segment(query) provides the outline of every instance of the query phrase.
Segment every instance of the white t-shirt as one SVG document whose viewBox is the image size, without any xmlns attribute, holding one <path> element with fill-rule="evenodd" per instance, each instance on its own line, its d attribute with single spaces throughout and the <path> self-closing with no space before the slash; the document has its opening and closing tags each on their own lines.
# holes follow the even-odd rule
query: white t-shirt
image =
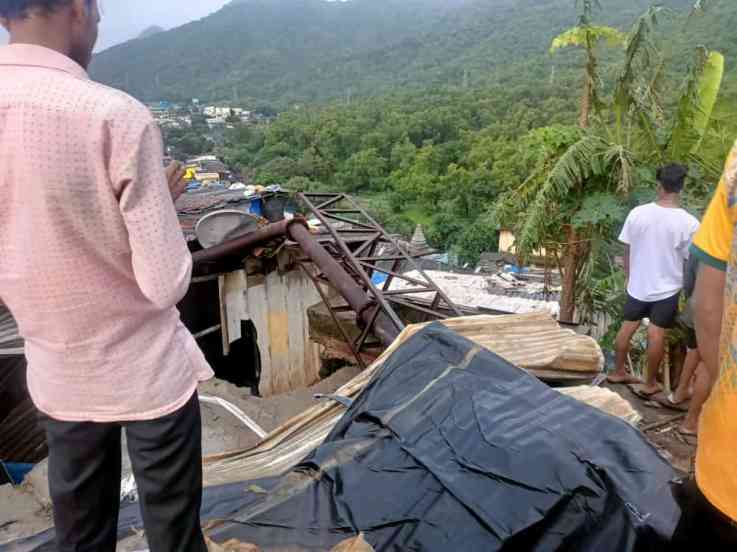
<svg viewBox="0 0 737 552">
<path fill-rule="evenodd" d="M 630 246 L 630 277 L 627 291 L 632 298 L 645 302 L 654 302 L 669 298 L 680 292 L 683 286 L 684 263 L 688 258 L 691 241 L 699 226 L 699 221 L 693 216 L 683 209 L 662 207 L 653 202 L 636 208 L 628 216 L 619 238 L 621 242 Z"/>
</svg>

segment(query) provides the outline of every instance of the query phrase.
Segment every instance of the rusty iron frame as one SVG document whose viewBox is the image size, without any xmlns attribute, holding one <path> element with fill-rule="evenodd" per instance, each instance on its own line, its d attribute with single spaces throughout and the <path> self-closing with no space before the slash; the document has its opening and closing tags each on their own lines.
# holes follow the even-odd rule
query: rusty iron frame
<svg viewBox="0 0 737 552">
<path fill-rule="evenodd" d="M 331 304 L 326 295 L 320 290 L 323 301 L 359 363 L 363 365 L 361 352 L 366 347 L 378 316 L 390 320 L 398 332 L 406 327 L 394 308 L 398 306 L 413 310 L 429 320 L 446 318 L 450 316 L 464 316 L 462 310 L 458 308 L 417 263 L 416 259 L 433 253 L 429 251 L 409 253 L 374 219 L 351 196 L 341 193 L 303 193 L 297 194 L 297 198 L 304 206 L 309 216 L 313 216 L 322 224 L 322 233 L 316 236 L 319 243 L 324 245 L 364 291 L 371 300 L 373 311 L 359 337 L 354 341 L 350 339 L 338 321 L 338 313 L 346 308 Z M 385 282 L 378 286 L 371 280 L 376 271 L 387 275 Z M 319 282 L 328 281 L 320 273 L 312 274 L 306 270 L 319 290 Z M 385 255 L 377 253 L 382 245 L 390 245 L 393 253 Z M 392 289 L 392 284 L 395 280 L 405 282 L 411 286 Z M 413 300 L 413 296 L 431 293 L 432 300 Z M 410 277 L 401 272 L 402 264 L 407 271 L 412 271 L 420 276 Z M 390 268 L 380 265 L 390 263 Z M 299 259 L 304 263 L 308 259 Z"/>
<path fill-rule="evenodd" d="M 315 268 L 314 272 L 307 270 L 330 314 L 360 365 L 365 365 L 360 352 L 375 344 L 369 341 L 369 335 L 377 338 L 380 344 L 388 347 L 406 326 L 394 307 L 413 310 L 423 320 L 443 319 L 464 314 L 416 263 L 416 259 L 428 255 L 433 251 L 408 252 L 350 196 L 342 193 L 301 193 L 296 196 L 311 214 L 322 224 L 322 233 L 316 235 L 310 231 L 307 221 L 301 217 L 270 224 L 251 233 L 193 254 L 194 264 L 200 265 L 232 257 L 238 257 L 257 246 L 287 238 L 299 244 L 303 253 L 296 261 L 301 265 L 311 263 Z M 339 321 L 338 312 L 353 310 L 362 333 L 353 342 Z M 347 302 L 348 306 L 334 306 L 320 285 L 326 282 Z M 388 276 L 381 286 L 375 285 L 372 279 L 376 271 Z M 384 254 L 379 247 L 390 245 L 391 254 Z M 394 281 L 403 281 L 406 286 L 391 288 Z M 416 271 L 417 277 L 408 277 L 405 271 Z"/>
</svg>

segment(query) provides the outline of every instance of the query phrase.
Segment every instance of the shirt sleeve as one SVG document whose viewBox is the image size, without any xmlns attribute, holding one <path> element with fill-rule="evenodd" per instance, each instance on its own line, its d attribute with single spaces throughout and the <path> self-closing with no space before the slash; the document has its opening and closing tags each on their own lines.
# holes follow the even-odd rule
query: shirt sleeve
<svg viewBox="0 0 737 552">
<path fill-rule="evenodd" d="M 728 165 L 727 169 L 708 208 L 700 227 L 694 238 L 691 253 L 704 263 L 720 270 L 726 270 L 731 250 L 733 236 L 734 222 L 733 214 L 729 205 L 727 183 L 727 175 Z"/>
<path fill-rule="evenodd" d="M 626 245 L 631 245 L 631 234 L 630 236 L 633 215 L 631 211 L 627 217 L 621 232 L 618 239 L 622 243 Z"/>
<path fill-rule="evenodd" d="M 163 166 L 163 145 L 160 130 L 147 114 L 131 118 L 120 127 L 113 127 L 110 165 L 112 182 L 119 199 L 120 210 L 128 232 L 133 271 L 138 285 L 144 296 L 160 309 L 170 308 L 178 303 L 185 295 L 190 284 L 192 267 L 192 259 L 179 224 Z"/>
</svg>

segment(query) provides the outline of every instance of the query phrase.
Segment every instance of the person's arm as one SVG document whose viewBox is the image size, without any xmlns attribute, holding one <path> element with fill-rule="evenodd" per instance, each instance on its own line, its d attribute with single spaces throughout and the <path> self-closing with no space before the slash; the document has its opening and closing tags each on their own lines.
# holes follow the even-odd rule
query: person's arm
<svg viewBox="0 0 737 552">
<path fill-rule="evenodd" d="M 626 285 L 629 281 L 630 273 L 630 245 L 625 245 L 624 254 L 624 267 Z"/>
<path fill-rule="evenodd" d="M 723 312 L 726 272 L 718 268 L 702 263 L 699 268 L 693 299 L 694 307 L 695 323 L 699 352 L 703 360 L 712 383 L 716 382 L 719 374 L 719 347 Z"/>
<path fill-rule="evenodd" d="M 690 252 L 694 262 L 698 262 L 698 270 L 692 303 L 699 351 L 702 356 L 712 383 L 716 382 L 719 372 L 720 338 L 725 297 L 725 282 L 732 245 L 734 228 L 734 216 L 729 206 L 727 175 L 731 169 L 729 160 L 725 172 L 700 226 L 694 237 Z"/>
<path fill-rule="evenodd" d="M 179 224 L 172 198 L 178 191 L 178 183 L 174 182 L 171 189 L 167 178 L 176 179 L 177 171 L 166 172 L 163 165 L 163 145 L 160 131 L 148 113 L 138 112 L 118 128 L 112 127 L 110 172 L 113 185 L 119 199 L 120 210 L 128 233 L 135 279 L 143 295 L 158 308 L 165 309 L 176 305 L 185 295 L 190 285 L 192 266 L 192 259 Z"/>
</svg>

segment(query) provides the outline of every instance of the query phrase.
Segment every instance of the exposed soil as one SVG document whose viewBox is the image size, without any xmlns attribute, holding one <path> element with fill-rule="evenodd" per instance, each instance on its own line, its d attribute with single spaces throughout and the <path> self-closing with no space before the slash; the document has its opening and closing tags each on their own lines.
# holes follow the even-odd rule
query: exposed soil
<svg viewBox="0 0 737 552">
<path fill-rule="evenodd" d="M 253 397 L 248 388 L 240 388 L 222 380 L 214 379 L 201 385 L 199 390 L 201 394 L 219 397 L 235 405 L 268 433 L 291 418 L 301 413 L 316 403 L 314 394 L 330 394 L 359 374 L 359 369 L 355 367 L 345 367 L 310 388 L 297 390 L 290 393 L 266 398 Z M 203 455 L 207 455 L 233 451 L 256 445 L 261 439 L 231 414 L 218 405 L 202 404 L 203 428 Z"/>
<path fill-rule="evenodd" d="M 642 415 L 643 419 L 638 426 L 645 434 L 648 439 L 682 476 L 693 475 L 696 449 L 696 438 L 682 436 L 677 430 L 685 414 L 661 406 L 654 402 L 644 400 L 637 396 L 625 385 L 606 385 L 630 402 L 635 409 Z"/>
</svg>

